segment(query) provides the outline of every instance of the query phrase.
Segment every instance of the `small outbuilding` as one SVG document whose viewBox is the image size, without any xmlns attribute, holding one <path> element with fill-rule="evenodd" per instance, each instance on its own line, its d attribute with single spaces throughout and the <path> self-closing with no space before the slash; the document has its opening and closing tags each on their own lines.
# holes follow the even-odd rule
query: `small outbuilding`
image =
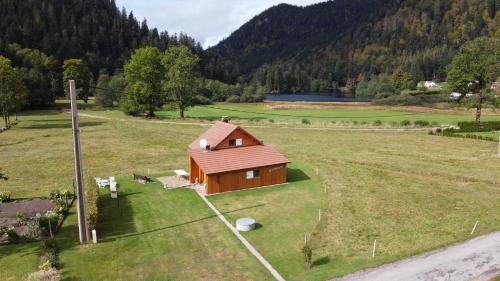
<svg viewBox="0 0 500 281">
<path fill-rule="evenodd" d="M 237 125 L 226 122 L 217 122 L 189 145 L 189 179 L 191 183 L 205 185 L 205 194 L 211 194 L 256 187 L 285 183 L 287 179 L 287 169 L 288 159 L 284 156 L 273 146 L 265 144 Z"/>
</svg>

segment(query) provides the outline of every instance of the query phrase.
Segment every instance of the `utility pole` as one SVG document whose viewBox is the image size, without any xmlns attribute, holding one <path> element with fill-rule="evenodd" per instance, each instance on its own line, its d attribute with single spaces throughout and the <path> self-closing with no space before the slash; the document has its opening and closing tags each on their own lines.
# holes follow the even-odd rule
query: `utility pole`
<svg viewBox="0 0 500 281">
<path fill-rule="evenodd" d="M 78 119 L 78 112 L 77 107 L 76 96 L 75 81 L 70 79 L 69 83 L 70 91 L 71 109 L 72 123 L 73 135 L 74 149 L 75 171 L 76 184 L 77 206 L 79 233 L 80 244 L 88 240 L 89 235 L 86 220 L 86 215 L 84 203 L 84 195 L 83 172 L 81 158 L 80 141 Z"/>
</svg>

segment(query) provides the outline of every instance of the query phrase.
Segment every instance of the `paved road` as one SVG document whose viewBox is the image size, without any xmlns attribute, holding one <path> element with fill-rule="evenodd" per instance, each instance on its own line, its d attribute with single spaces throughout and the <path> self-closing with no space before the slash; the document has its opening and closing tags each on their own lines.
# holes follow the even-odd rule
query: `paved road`
<svg viewBox="0 0 500 281">
<path fill-rule="evenodd" d="M 486 281 L 497 275 L 500 275 L 500 232 L 496 232 L 483 236 L 456 245 L 430 252 L 425 254 L 386 265 L 376 268 L 358 272 L 333 280 L 338 281 L 397 281 L 401 280 L 408 281 L 467 281 L 471 280 L 476 281 Z"/>
</svg>

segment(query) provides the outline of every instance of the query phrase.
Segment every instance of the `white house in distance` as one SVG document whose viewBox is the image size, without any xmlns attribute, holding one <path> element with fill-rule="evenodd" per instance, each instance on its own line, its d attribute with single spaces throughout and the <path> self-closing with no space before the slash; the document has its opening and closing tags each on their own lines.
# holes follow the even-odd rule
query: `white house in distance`
<svg viewBox="0 0 500 281">
<path fill-rule="evenodd" d="M 421 81 L 417 83 L 417 87 L 420 88 L 441 88 L 441 85 L 438 83 L 434 81 Z"/>
</svg>

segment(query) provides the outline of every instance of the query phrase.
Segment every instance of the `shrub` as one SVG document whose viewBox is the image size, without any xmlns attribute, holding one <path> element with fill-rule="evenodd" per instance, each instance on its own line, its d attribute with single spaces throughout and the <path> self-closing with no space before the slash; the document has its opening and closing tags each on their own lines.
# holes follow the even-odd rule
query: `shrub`
<svg viewBox="0 0 500 281">
<path fill-rule="evenodd" d="M 366 121 L 363 121 L 359 124 L 364 125 L 368 124 L 367 123 Z"/>
<path fill-rule="evenodd" d="M 59 281 L 61 277 L 59 272 L 54 268 L 51 268 L 47 270 L 42 269 L 36 272 L 29 274 L 29 275 L 26 280 L 29 281 Z"/>
<path fill-rule="evenodd" d="M 13 227 L 11 227 L 7 229 L 6 233 L 8 236 L 8 240 L 10 243 L 14 243 L 18 242 L 20 238 L 16 231 Z"/>
<path fill-rule="evenodd" d="M 358 125 L 358 121 L 353 121 L 353 125 Z"/>
<path fill-rule="evenodd" d="M 311 123 L 309 119 L 304 118 L 304 119 L 301 120 L 301 123 L 306 125 L 310 125 Z"/>
<path fill-rule="evenodd" d="M 36 219 L 32 219 L 27 221 L 25 230 L 22 234 L 23 237 L 28 240 L 37 240 L 42 234 L 39 221 Z"/>
<path fill-rule="evenodd" d="M 4 191 L 0 191 L 0 203 L 7 202 L 9 202 L 11 199 L 11 193 L 9 192 Z"/>
<path fill-rule="evenodd" d="M 89 230 L 93 230 L 96 229 L 98 218 L 98 210 L 99 192 L 99 188 L 96 183 L 92 178 L 87 178 L 87 185 L 85 191 L 85 204 L 87 225 Z"/>
<path fill-rule="evenodd" d="M 416 120 L 415 122 L 414 120 L 414 125 L 422 127 L 429 126 L 430 124 L 430 122 L 425 120 Z"/>
<path fill-rule="evenodd" d="M 400 122 L 400 125 L 403 126 L 407 126 L 411 125 L 411 122 L 408 120 L 404 120 Z"/>
<path fill-rule="evenodd" d="M 268 119 L 269 124 L 270 123 L 274 123 L 274 120 L 272 119 Z"/>
<path fill-rule="evenodd" d="M 457 127 L 461 128 L 457 131 L 462 132 L 484 132 L 495 131 L 500 130 L 500 121 L 482 121 L 479 126 L 476 121 L 470 121 L 468 122 L 459 122 Z"/>
<path fill-rule="evenodd" d="M 7 233 L 7 232 L 9 228 L 7 226 L 1 225 L 0 226 L 0 237 Z"/>
<path fill-rule="evenodd" d="M 208 105 L 212 103 L 210 99 L 202 95 L 196 95 L 194 98 L 194 103 L 200 105 Z"/>
<path fill-rule="evenodd" d="M 231 103 L 239 103 L 240 101 L 240 97 L 236 95 L 233 95 L 229 96 L 226 100 L 226 102 Z"/>
<path fill-rule="evenodd" d="M 40 216 L 39 222 L 40 226 L 44 232 L 45 236 L 50 236 L 50 233 L 54 234 L 57 229 L 58 222 L 61 217 L 61 215 L 56 213 L 52 211 L 47 211 L 41 218 Z"/>
<path fill-rule="evenodd" d="M 312 250 L 308 242 L 302 248 L 302 252 L 304 260 L 304 263 L 306 270 L 310 270 L 312 266 Z"/>
<path fill-rule="evenodd" d="M 56 242 L 52 239 L 49 239 L 44 241 L 40 254 L 40 263 L 39 261 L 40 266 L 47 269 L 48 268 L 53 268 L 51 267 L 57 268 L 58 264 L 58 247 Z"/>
<path fill-rule="evenodd" d="M 16 218 L 19 224 L 22 225 L 25 221 L 25 216 L 23 212 L 18 211 L 16 214 Z"/>
<path fill-rule="evenodd" d="M 382 121 L 380 120 L 375 120 L 374 122 L 373 120 L 373 125 L 376 126 L 381 126 L 382 125 Z"/>
</svg>

